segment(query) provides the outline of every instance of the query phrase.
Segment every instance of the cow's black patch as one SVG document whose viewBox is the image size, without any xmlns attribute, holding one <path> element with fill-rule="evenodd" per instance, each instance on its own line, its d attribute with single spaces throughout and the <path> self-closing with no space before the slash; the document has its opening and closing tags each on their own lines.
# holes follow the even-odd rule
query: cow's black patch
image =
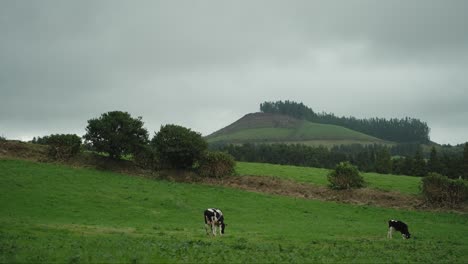
<svg viewBox="0 0 468 264">
<path fill-rule="evenodd" d="M 409 239 L 411 235 L 410 235 L 407 224 L 404 223 L 404 222 L 397 220 L 389 220 L 388 223 L 389 229 L 393 228 L 397 231 L 401 233 L 406 239 Z"/>
</svg>

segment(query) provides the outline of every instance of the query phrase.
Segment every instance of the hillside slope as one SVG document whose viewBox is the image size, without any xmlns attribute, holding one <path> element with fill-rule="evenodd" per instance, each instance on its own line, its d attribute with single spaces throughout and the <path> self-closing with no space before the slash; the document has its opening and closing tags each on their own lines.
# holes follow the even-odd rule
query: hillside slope
<svg viewBox="0 0 468 264">
<path fill-rule="evenodd" d="M 260 260 L 265 263 L 313 263 L 317 262 L 344 263 L 354 262 L 363 263 L 387 262 L 398 263 L 418 262 L 432 263 L 441 259 L 448 263 L 462 263 L 467 257 L 466 245 L 468 233 L 466 215 L 437 212 L 424 212 L 342 204 L 261 194 L 220 187 L 148 179 L 95 170 L 71 168 L 64 166 L 23 161 L 0 160 L 0 263 L 233 263 L 254 263 Z M 208 207 L 222 207 L 228 225 L 225 236 L 212 238 L 205 235 L 202 216 L 203 210 Z M 392 240 L 386 239 L 386 220 L 392 218 L 403 219 L 410 224 L 411 240 L 403 240 L 396 235 Z M 398 251 L 412 254 L 394 254 Z"/>
<path fill-rule="evenodd" d="M 235 144 L 248 143 L 297 143 L 309 145 L 329 145 L 359 143 L 360 144 L 389 144 L 389 142 L 343 127 L 332 125 L 314 123 L 284 115 L 264 113 L 250 113 L 230 125 L 207 136 L 206 139 L 209 143 L 231 143 Z"/>
</svg>

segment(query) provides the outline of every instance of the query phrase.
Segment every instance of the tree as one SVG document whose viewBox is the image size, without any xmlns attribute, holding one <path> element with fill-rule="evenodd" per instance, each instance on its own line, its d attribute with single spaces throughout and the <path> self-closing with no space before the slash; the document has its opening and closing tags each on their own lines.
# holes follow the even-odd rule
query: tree
<svg viewBox="0 0 468 264">
<path fill-rule="evenodd" d="M 431 149 L 430 156 L 427 164 L 428 172 L 441 173 L 442 171 L 442 165 L 437 153 L 437 152 L 434 146 Z"/>
<path fill-rule="evenodd" d="M 392 173 L 398 175 L 405 174 L 405 159 L 401 157 L 396 157 L 392 159 Z"/>
<path fill-rule="evenodd" d="M 111 158 L 118 159 L 125 155 L 132 154 L 145 146 L 148 142 L 148 132 L 143 126 L 142 117 L 132 118 L 129 113 L 120 111 L 112 111 L 103 114 L 98 118 L 88 120 L 88 125 L 86 128 L 86 133 L 83 137 L 91 147 L 92 149 L 96 151 L 108 153 Z"/>
<path fill-rule="evenodd" d="M 359 188 L 364 186 L 364 179 L 360 174 L 357 168 L 348 162 L 342 162 L 337 165 L 333 171 L 331 171 L 327 177 L 330 184 L 330 188 L 335 189 L 344 189 Z"/>
<path fill-rule="evenodd" d="M 78 135 L 74 134 L 51 134 L 53 135 L 47 136 L 48 154 L 50 158 L 61 160 L 65 160 L 70 158 L 78 154 L 80 150 L 81 144 L 81 139 Z"/>
<path fill-rule="evenodd" d="M 466 142 L 464 146 L 463 158 L 462 163 L 462 171 L 463 175 L 462 176 L 464 179 L 468 179 L 468 142 Z"/>
<path fill-rule="evenodd" d="M 160 131 L 156 133 L 151 142 L 151 144 L 155 149 L 163 166 L 170 168 L 183 169 L 187 169 L 192 168 L 195 162 L 199 161 L 203 153 L 207 148 L 207 142 L 202 138 L 201 134 L 184 127 L 176 125 L 167 125 L 161 127 Z"/>
<path fill-rule="evenodd" d="M 233 157 L 229 154 L 224 152 L 214 151 L 207 151 L 203 156 L 199 163 L 198 171 L 200 175 L 207 177 L 220 178 L 231 175 L 235 172 L 235 161 Z"/>
<path fill-rule="evenodd" d="M 375 164 L 376 172 L 386 174 L 392 172 L 392 162 L 391 158 L 390 153 L 386 147 L 382 147 L 377 151 L 376 156 Z"/>
<path fill-rule="evenodd" d="M 407 157 L 405 157 L 404 160 L 402 169 L 402 173 L 405 175 L 415 175 L 414 164 L 415 162 L 413 157 L 409 156 Z"/>
<path fill-rule="evenodd" d="M 413 172 L 415 176 L 424 176 L 427 174 L 426 163 L 422 155 L 422 152 L 419 148 L 416 152 L 414 157 Z"/>
</svg>

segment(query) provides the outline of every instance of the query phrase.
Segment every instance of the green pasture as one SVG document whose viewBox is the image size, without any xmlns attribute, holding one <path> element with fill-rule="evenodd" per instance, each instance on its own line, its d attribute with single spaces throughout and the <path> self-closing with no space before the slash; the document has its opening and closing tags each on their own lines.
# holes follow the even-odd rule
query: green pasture
<svg viewBox="0 0 468 264">
<path fill-rule="evenodd" d="M 232 132 L 233 133 L 224 134 L 208 138 L 206 139 L 209 143 L 221 141 L 230 142 L 272 142 L 276 142 L 286 140 L 289 138 L 294 131 L 294 129 L 286 128 L 253 128 Z"/>
<path fill-rule="evenodd" d="M 346 145 L 360 144 L 361 145 L 372 145 L 377 143 L 378 144 L 387 146 L 391 146 L 395 144 L 395 143 L 390 142 L 386 141 L 370 141 L 365 139 L 361 140 L 355 139 L 317 139 L 313 140 L 300 140 L 292 141 L 284 140 L 280 142 L 276 142 L 278 143 L 285 144 L 300 144 L 312 147 L 325 147 L 329 149 L 330 149 L 335 146 Z"/>
<path fill-rule="evenodd" d="M 76 169 L 58 165 L 11 160 L 0 160 L 0 263 L 104 263 L 114 262 L 131 263 L 307 263 L 315 262 L 344 263 L 418 262 L 423 263 L 464 263 L 468 258 L 468 218 L 466 214 L 443 213 L 397 210 L 365 206 L 357 206 L 260 194 L 227 188 L 154 180 L 88 169 Z M 225 236 L 212 238 L 206 236 L 203 225 L 203 210 L 208 207 L 222 207 L 228 225 Z M 387 220 L 392 218 L 401 219 L 409 224 L 413 239 L 403 240 L 397 234 L 393 240 L 386 240 Z"/>
<path fill-rule="evenodd" d="M 326 169 L 283 165 L 279 165 L 263 163 L 237 162 L 236 169 L 236 174 L 241 175 L 266 176 L 270 176 L 293 180 L 298 182 L 307 183 L 324 186 L 328 184 L 327 176 L 330 170 Z M 420 190 L 419 189 L 421 178 L 417 177 L 406 176 L 386 174 L 370 173 L 362 173 L 363 178 L 368 183 L 367 187 L 387 191 L 394 191 L 409 194 L 419 194 Z"/>
<path fill-rule="evenodd" d="M 297 131 L 296 129 L 294 134 L 294 138 L 303 139 L 320 139 L 324 140 L 337 139 L 351 139 L 355 140 L 372 141 L 374 142 L 383 141 L 379 139 L 341 126 L 315 123 L 304 121 Z"/>
<path fill-rule="evenodd" d="M 268 142 L 274 142 L 278 143 L 285 142 L 308 142 L 308 145 L 313 145 L 314 141 L 324 142 L 326 143 L 331 141 L 341 143 L 352 142 L 369 143 L 367 144 L 378 143 L 385 143 L 385 141 L 379 139 L 356 131 L 339 126 L 324 124 L 313 123 L 306 121 L 301 121 L 298 126 L 285 128 L 285 127 L 259 127 L 246 128 L 239 130 L 227 132 L 206 138 L 208 142 L 212 143 L 217 142 L 229 142 L 233 143 L 246 142 L 255 142 L 259 143 Z"/>
</svg>

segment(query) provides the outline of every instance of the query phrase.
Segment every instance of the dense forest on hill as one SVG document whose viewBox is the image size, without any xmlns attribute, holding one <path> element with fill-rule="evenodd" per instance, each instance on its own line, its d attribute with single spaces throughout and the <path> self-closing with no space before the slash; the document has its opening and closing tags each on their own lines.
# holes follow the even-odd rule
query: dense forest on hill
<svg viewBox="0 0 468 264">
<path fill-rule="evenodd" d="M 287 101 L 265 102 L 260 104 L 260 111 L 264 113 L 282 114 L 316 123 L 329 124 L 341 126 L 357 131 L 385 140 L 400 142 L 412 142 L 425 143 L 429 142 L 429 128 L 427 124 L 417 119 L 408 117 L 400 119 L 394 118 L 388 120 L 383 118 L 358 119 L 354 117 L 338 117 L 331 113 L 317 113 L 304 104 L 286 100 Z"/>
</svg>

